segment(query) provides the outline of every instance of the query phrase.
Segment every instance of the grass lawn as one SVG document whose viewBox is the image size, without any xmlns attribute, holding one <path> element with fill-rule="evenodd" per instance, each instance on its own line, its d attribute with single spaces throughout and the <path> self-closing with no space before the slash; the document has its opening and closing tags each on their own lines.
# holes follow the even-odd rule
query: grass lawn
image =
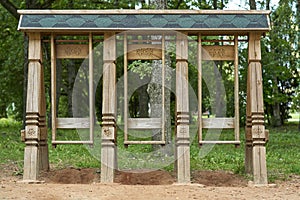
<svg viewBox="0 0 300 200">
<path fill-rule="evenodd" d="M 268 177 L 270 182 L 279 179 L 285 179 L 294 174 L 300 175 L 300 134 L 297 123 L 291 123 L 279 128 L 270 128 L 270 138 L 267 147 L 267 157 Z M 200 148 L 195 138 L 192 142 L 191 149 L 191 166 L 192 170 L 226 170 L 240 174 L 244 174 L 244 129 L 241 128 L 241 144 L 238 149 L 233 145 L 222 145 L 208 146 Z M 144 168 L 154 167 L 158 168 L 162 166 L 166 170 L 173 171 L 172 156 L 172 151 L 170 156 L 163 155 L 158 152 L 153 154 L 151 145 L 132 145 L 126 148 L 122 145 L 123 138 L 120 132 L 118 139 L 118 160 L 120 168 L 126 168 L 130 169 L 135 167 Z M 99 168 L 100 146 L 96 144 L 94 147 L 88 147 L 81 145 L 58 145 L 55 149 L 49 143 L 49 154 L 51 166 L 53 168 L 75 167 L 84 168 L 88 167 Z M 13 163 L 18 165 L 18 169 L 15 174 L 22 174 L 24 145 L 20 139 L 20 135 L 21 123 L 5 119 L 0 119 L 0 165 Z M 75 131 L 65 131 L 58 134 L 64 139 L 79 139 Z M 220 137 L 224 139 L 230 139 L 234 134 L 230 131 L 224 131 Z M 191 130 L 196 129 L 192 125 Z M 51 137 L 49 132 L 49 142 Z M 163 161 L 161 164 L 157 161 Z"/>
</svg>

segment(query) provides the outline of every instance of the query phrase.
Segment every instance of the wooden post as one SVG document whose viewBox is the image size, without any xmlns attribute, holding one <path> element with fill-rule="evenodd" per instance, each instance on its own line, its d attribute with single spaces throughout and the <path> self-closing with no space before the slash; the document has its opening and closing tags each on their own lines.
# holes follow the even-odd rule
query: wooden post
<svg viewBox="0 0 300 200">
<path fill-rule="evenodd" d="M 266 140 L 266 136 L 264 122 L 263 92 L 262 75 L 261 62 L 260 64 L 261 57 L 261 53 L 260 40 L 261 34 L 253 32 L 249 34 L 249 39 L 248 59 L 249 64 L 248 69 L 247 108 L 246 135 L 246 144 L 245 163 L 247 172 L 253 173 L 254 184 L 259 185 L 266 185 L 267 183 L 266 153 L 266 147 L 265 149 Z"/>
<path fill-rule="evenodd" d="M 187 63 L 188 55 L 188 44 L 187 35 L 179 33 L 178 32 L 176 40 L 176 154 L 175 152 L 176 157 L 177 181 L 179 183 L 190 183 L 190 150 L 189 143 L 190 145 L 189 130 L 189 107 L 188 84 L 188 61 Z"/>
<path fill-rule="evenodd" d="M 116 57 L 116 39 L 114 33 L 104 33 L 104 48 L 103 52 L 104 56 L 103 79 L 103 91 L 102 126 L 102 134 L 101 157 L 101 183 L 112 183 L 114 179 L 114 170 L 117 164 L 116 161 L 116 67 L 115 63 Z"/>
<path fill-rule="evenodd" d="M 28 67 L 28 85 L 27 90 L 26 113 L 25 140 L 26 147 L 24 153 L 24 167 L 23 182 L 38 182 L 38 178 L 39 170 L 48 170 L 49 168 L 48 150 L 47 139 L 47 132 L 45 116 L 46 112 L 45 92 L 44 87 L 44 83 L 42 62 L 41 39 L 40 33 L 29 33 L 29 45 L 28 58 L 29 62 Z"/>
</svg>

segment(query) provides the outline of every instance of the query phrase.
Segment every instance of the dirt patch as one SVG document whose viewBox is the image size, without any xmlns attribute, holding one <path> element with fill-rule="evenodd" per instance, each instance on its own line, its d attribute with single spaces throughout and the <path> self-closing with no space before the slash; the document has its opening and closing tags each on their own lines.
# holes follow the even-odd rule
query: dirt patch
<svg viewBox="0 0 300 200">
<path fill-rule="evenodd" d="M 143 170 L 129 170 L 127 171 L 116 171 L 115 178 L 115 183 L 126 185 L 170 185 L 177 182 L 174 174 L 166 171 L 160 170 L 155 171 Z M 54 170 L 47 172 L 41 173 L 41 179 L 47 183 L 70 184 L 81 184 L 100 183 L 100 173 L 97 172 L 100 170 L 89 168 L 85 169 L 67 168 L 66 169 Z M 202 184 L 206 186 L 225 187 L 247 187 L 247 180 L 244 179 L 244 177 L 228 172 L 222 171 L 194 171 L 192 174 L 192 183 Z"/>
<path fill-rule="evenodd" d="M 151 171 L 139 170 L 141 171 L 136 170 L 134 171 L 118 171 L 116 174 L 115 182 L 118 183 L 126 185 L 168 185 L 172 184 L 176 181 L 174 177 L 169 173 L 165 171 L 160 170 L 156 171 Z"/>
<path fill-rule="evenodd" d="M 67 169 L 56 170 L 52 170 L 48 172 L 45 172 L 41 174 L 41 179 L 48 183 L 71 184 L 88 184 L 99 181 L 99 176 L 96 172 L 96 169 L 87 168 L 85 169 L 65 168 Z"/>
<path fill-rule="evenodd" d="M 255 199 L 259 200 L 264 199 L 270 199 L 279 200 L 283 199 L 296 200 L 300 199 L 300 176 L 291 176 L 289 181 L 283 182 L 278 182 L 276 186 L 256 187 L 245 186 L 247 181 L 242 177 L 225 171 L 197 171 L 192 173 L 192 182 L 201 184 L 181 185 L 173 185 L 175 179 L 173 174 L 165 171 L 154 171 L 150 172 L 144 171 L 136 171 L 116 172 L 115 184 L 100 184 L 100 174 L 97 169 L 83 169 L 69 168 L 58 170 L 52 170 L 42 174 L 42 178 L 45 180 L 45 184 L 23 184 L 18 182 L 23 176 L 12 175 L 20 171 L 16 165 L 0 165 L 0 199 L 23 199 L 27 200 L 36 199 L 46 200 L 51 199 L 64 199 L 68 200 L 79 199 L 127 200 L 150 199 L 158 200 L 191 199 L 197 200 L 208 199 L 213 200 L 218 199 Z"/>
<path fill-rule="evenodd" d="M 244 177 L 234 174 L 230 172 L 220 171 L 194 171 L 192 174 L 192 182 L 195 183 L 202 184 L 206 186 L 225 187 L 246 187 L 248 183 L 248 181 L 244 179 Z"/>
</svg>

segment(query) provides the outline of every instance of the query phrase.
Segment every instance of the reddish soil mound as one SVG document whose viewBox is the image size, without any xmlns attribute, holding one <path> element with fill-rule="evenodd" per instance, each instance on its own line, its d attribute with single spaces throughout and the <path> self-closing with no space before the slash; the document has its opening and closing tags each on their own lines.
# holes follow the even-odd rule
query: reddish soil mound
<svg viewBox="0 0 300 200">
<path fill-rule="evenodd" d="M 169 172 L 159 170 L 157 171 L 150 171 L 148 172 L 144 170 L 138 171 L 134 170 L 136 171 L 118 171 L 116 174 L 115 183 L 120 183 L 126 185 L 167 185 L 171 184 L 175 182 L 175 178 L 171 176 Z"/>
<path fill-rule="evenodd" d="M 176 182 L 176 178 L 170 173 L 166 171 L 159 170 L 155 171 L 139 170 L 133 170 L 129 171 L 117 171 L 115 178 L 115 183 L 119 183 L 125 185 L 170 185 Z M 67 169 L 56 170 L 52 170 L 48 172 L 43 173 L 42 177 L 45 181 L 49 183 L 72 184 L 87 184 L 95 182 L 100 182 L 100 175 L 97 169 L 85 169 L 65 168 Z M 229 172 L 221 171 L 194 171 L 192 174 L 192 183 L 202 184 L 207 186 L 228 187 L 247 187 L 247 181 L 242 177 Z"/>
<path fill-rule="evenodd" d="M 195 183 L 202 184 L 207 186 L 228 187 L 245 187 L 247 186 L 247 182 L 244 178 L 240 176 L 229 172 L 221 171 L 194 171 L 192 174 L 192 182 Z"/>
<path fill-rule="evenodd" d="M 67 169 L 55 170 L 47 172 L 46 172 L 41 175 L 44 180 L 49 183 L 69 184 L 87 184 L 95 182 L 98 182 L 99 178 L 98 179 L 99 175 L 96 173 L 96 169 L 88 169 L 90 168 L 85 169 L 65 168 Z"/>
</svg>

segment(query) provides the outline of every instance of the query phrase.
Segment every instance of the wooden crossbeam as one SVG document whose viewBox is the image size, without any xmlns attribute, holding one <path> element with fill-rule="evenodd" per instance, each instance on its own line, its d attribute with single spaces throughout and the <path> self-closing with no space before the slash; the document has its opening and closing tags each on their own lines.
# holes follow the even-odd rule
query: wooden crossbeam
<svg viewBox="0 0 300 200">
<path fill-rule="evenodd" d="M 150 44 L 129 44 L 127 48 L 127 59 L 130 60 L 161 60 L 162 58 L 162 45 Z"/>
<path fill-rule="evenodd" d="M 56 145 L 57 144 L 86 144 L 93 145 L 93 141 L 69 141 L 55 140 L 57 141 L 52 141 L 52 144 Z"/>
<path fill-rule="evenodd" d="M 128 118 L 128 129 L 135 129 L 144 130 L 157 129 L 161 129 L 162 123 L 162 119 L 160 118 Z"/>
<path fill-rule="evenodd" d="M 202 118 L 202 128 L 207 129 L 231 129 L 235 128 L 234 125 L 234 118 Z"/>
<path fill-rule="evenodd" d="M 57 44 L 56 47 L 56 58 L 61 59 L 86 59 L 89 54 L 89 45 L 87 44 Z"/>
<path fill-rule="evenodd" d="M 233 45 L 213 45 L 211 46 L 202 46 L 203 49 L 202 54 L 202 60 L 206 60 L 223 61 L 228 61 L 235 60 L 235 49 Z"/>
<path fill-rule="evenodd" d="M 234 141 L 200 141 L 199 144 L 232 144 L 239 145 L 240 143 L 240 141 L 238 141 L 232 140 Z"/>
<path fill-rule="evenodd" d="M 56 128 L 61 129 L 77 129 L 90 128 L 90 122 L 89 118 L 56 118 Z"/>
<path fill-rule="evenodd" d="M 137 144 L 152 144 L 163 145 L 167 143 L 164 141 L 124 141 L 124 145 Z"/>
</svg>

